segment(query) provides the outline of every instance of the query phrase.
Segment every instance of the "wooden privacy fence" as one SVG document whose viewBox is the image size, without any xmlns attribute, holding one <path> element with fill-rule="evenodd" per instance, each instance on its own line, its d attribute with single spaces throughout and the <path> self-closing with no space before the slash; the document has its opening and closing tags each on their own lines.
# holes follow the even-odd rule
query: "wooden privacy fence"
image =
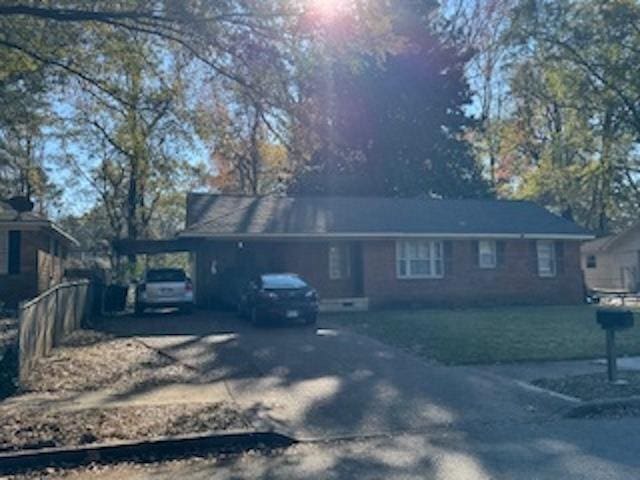
<svg viewBox="0 0 640 480">
<path fill-rule="evenodd" d="M 90 283 L 87 279 L 60 284 L 50 289 L 32 300 L 22 303 L 19 308 L 19 377 L 21 382 L 25 379 L 37 359 L 48 355 L 53 347 L 58 346 L 64 337 L 82 326 L 89 317 L 91 303 L 90 298 L 91 292 Z"/>
</svg>

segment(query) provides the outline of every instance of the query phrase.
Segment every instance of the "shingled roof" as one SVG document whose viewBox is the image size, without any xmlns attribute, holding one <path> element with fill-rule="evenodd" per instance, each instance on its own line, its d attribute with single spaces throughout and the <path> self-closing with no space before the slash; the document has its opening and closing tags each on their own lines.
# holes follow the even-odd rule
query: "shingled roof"
<svg viewBox="0 0 640 480">
<path fill-rule="evenodd" d="M 389 237 L 405 235 L 426 235 L 456 237 L 490 236 L 507 237 L 591 239 L 592 235 L 574 223 L 551 213 L 538 205 L 527 201 L 411 199 L 368 197 L 292 197 L 270 196 L 259 197 L 193 193 L 187 197 L 187 227 L 179 236 L 186 237 L 222 237 L 245 238 L 274 237 L 333 237 L 366 236 Z"/>
<path fill-rule="evenodd" d="M 0 228 L 7 229 L 30 228 L 43 228 L 55 232 L 55 234 L 74 245 L 78 245 L 78 241 L 69 234 L 64 231 L 61 227 L 44 216 L 38 213 L 30 211 L 18 211 L 8 202 L 0 199 Z"/>
</svg>

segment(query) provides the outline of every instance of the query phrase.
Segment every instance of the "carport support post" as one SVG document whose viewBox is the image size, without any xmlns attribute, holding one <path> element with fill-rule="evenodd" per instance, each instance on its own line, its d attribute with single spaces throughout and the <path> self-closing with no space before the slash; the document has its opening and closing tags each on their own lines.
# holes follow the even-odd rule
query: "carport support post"
<svg viewBox="0 0 640 480">
<path fill-rule="evenodd" d="M 607 363 L 608 378 L 609 382 L 613 383 L 617 383 L 617 364 L 615 348 L 615 329 L 606 329 L 606 341 Z"/>
</svg>

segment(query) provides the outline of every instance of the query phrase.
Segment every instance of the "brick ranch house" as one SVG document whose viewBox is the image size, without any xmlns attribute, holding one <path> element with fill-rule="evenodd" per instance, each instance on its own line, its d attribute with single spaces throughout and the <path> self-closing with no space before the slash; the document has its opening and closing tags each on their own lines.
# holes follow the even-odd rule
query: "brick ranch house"
<svg viewBox="0 0 640 480">
<path fill-rule="evenodd" d="M 77 244 L 76 240 L 47 218 L 31 211 L 32 204 L 21 197 L 5 201 L 0 200 L 0 302 L 10 308 L 15 308 L 19 302 L 34 297 L 62 281 L 64 273 L 63 262 L 71 245 Z"/>
<path fill-rule="evenodd" d="M 209 307 L 234 302 L 238 287 L 250 277 L 261 272 L 296 272 L 318 290 L 325 309 L 380 307 L 401 304 L 441 305 L 524 304 L 568 304 L 582 302 L 584 293 L 583 276 L 580 263 L 580 242 L 594 237 L 575 224 L 529 202 L 493 200 L 444 200 L 344 197 L 253 197 L 194 193 L 187 196 L 187 228 L 179 234 L 179 240 L 190 242 L 193 262 L 193 275 L 198 305 Z"/>
</svg>

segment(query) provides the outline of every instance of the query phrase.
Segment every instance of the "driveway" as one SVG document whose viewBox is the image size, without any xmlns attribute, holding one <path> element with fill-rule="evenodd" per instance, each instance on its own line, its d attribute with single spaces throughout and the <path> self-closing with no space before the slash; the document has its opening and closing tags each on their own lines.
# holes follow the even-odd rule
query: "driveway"
<svg viewBox="0 0 640 480">
<path fill-rule="evenodd" d="M 151 315 L 140 318 L 126 317 L 106 320 L 102 328 L 117 335 L 134 336 L 146 344 L 171 356 L 198 373 L 198 385 L 184 385 L 189 396 L 226 395 L 250 415 L 256 428 L 272 428 L 300 439 L 319 439 L 380 434 L 433 432 L 463 425 L 545 422 L 555 418 L 558 411 L 568 406 L 565 400 L 522 388 L 513 380 L 482 369 L 436 366 L 364 336 L 336 328 L 325 318 L 320 320 L 317 328 L 301 327 L 255 328 L 229 314 L 210 312 L 199 312 L 192 315 Z"/>
</svg>

